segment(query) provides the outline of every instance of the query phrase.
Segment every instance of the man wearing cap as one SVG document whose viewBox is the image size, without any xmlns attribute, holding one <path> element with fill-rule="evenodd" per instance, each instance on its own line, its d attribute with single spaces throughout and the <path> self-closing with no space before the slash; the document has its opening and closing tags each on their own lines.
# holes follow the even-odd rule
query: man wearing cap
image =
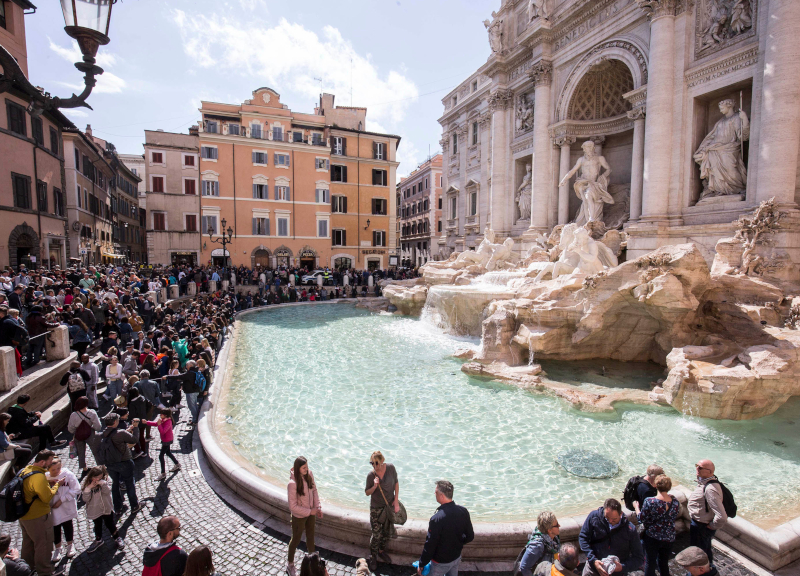
<svg viewBox="0 0 800 576">
<path fill-rule="evenodd" d="M 675 559 L 676 563 L 687 570 L 687 576 L 718 576 L 718 572 L 716 568 L 711 565 L 708 557 L 704 551 L 698 547 L 694 546 L 690 546 L 678 554 Z"/>
<path fill-rule="evenodd" d="M 690 531 L 690 541 L 692 545 L 701 548 L 706 554 L 711 565 L 713 565 L 713 557 L 712 540 L 716 531 L 721 528 L 727 523 L 728 517 L 723 504 L 722 490 L 715 474 L 715 465 L 709 460 L 705 459 L 699 461 L 695 466 L 697 478 L 697 486 L 689 496 L 687 507 L 691 518 Z"/>
</svg>

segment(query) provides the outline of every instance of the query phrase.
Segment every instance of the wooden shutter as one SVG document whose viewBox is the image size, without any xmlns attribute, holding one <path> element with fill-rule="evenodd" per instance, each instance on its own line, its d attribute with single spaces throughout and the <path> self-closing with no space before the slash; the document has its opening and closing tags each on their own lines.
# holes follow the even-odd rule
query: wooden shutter
<svg viewBox="0 0 800 576">
<path fill-rule="evenodd" d="M 347 171 L 347 166 L 342 166 L 342 182 L 348 182 Z"/>
<path fill-rule="evenodd" d="M 342 211 L 343 213 L 347 213 L 347 197 L 345 196 L 346 197 L 342 197 L 343 203 L 342 207 Z"/>
<path fill-rule="evenodd" d="M 184 181 L 185 185 L 185 193 L 188 195 L 196 195 L 195 180 L 186 180 Z"/>
<path fill-rule="evenodd" d="M 372 142 L 373 154 L 373 159 L 377 159 L 378 157 L 378 143 L 374 141 Z"/>
<path fill-rule="evenodd" d="M 346 146 L 347 139 L 343 137 L 341 138 L 342 146 L 342 155 L 347 155 Z"/>
<path fill-rule="evenodd" d="M 257 227 L 258 221 L 257 223 L 257 218 L 253 218 L 252 221 L 252 233 L 253 235 L 257 235 L 258 232 Z"/>
<path fill-rule="evenodd" d="M 377 246 L 378 245 L 377 240 L 377 231 L 373 231 L 372 238 L 372 242 L 373 246 Z"/>
</svg>

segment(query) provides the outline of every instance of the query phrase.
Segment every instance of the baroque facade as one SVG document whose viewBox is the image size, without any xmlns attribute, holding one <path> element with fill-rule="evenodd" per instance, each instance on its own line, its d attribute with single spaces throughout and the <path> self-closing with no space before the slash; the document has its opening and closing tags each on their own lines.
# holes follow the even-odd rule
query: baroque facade
<svg viewBox="0 0 800 576">
<path fill-rule="evenodd" d="M 733 221 L 772 196 L 788 216 L 776 245 L 798 260 L 796 234 L 798 228 L 798 150 L 800 146 L 800 46 L 793 38 L 800 29 L 800 3 L 793 0 L 552 0 L 534 3 L 523 0 L 505 0 L 487 23 L 489 60 L 443 99 L 445 111 L 439 121 L 443 128 L 445 229 L 443 255 L 476 247 L 488 225 L 498 238 L 513 237 L 519 250 L 530 246 L 537 236 L 569 221 L 592 222 L 598 231 L 623 228 L 627 235 L 627 258 L 640 256 L 662 245 L 695 242 L 710 261 L 716 241 L 733 233 Z"/>
</svg>

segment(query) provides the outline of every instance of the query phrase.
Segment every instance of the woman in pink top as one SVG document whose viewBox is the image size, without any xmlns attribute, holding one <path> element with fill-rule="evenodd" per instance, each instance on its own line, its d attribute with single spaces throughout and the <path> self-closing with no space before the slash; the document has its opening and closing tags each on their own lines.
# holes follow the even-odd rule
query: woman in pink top
<svg viewBox="0 0 800 576">
<path fill-rule="evenodd" d="M 288 576 L 296 576 L 294 561 L 296 549 L 300 542 L 304 530 L 306 535 L 306 544 L 309 553 L 313 553 L 315 549 L 314 541 L 315 527 L 315 519 L 323 517 L 316 485 L 312 474 L 310 473 L 306 458 L 299 457 L 295 460 L 293 468 L 290 472 L 290 480 L 287 488 L 287 492 L 291 516 L 292 532 L 292 537 L 289 544 L 287 570 Z"/>
<path fill-rule="evenodd" d="M 159 453 L 159 459 L 161 470 L 161 474 L 157 477 L 156 481 L 162 481 L 166 479 L 165 466 L 165 456 L 169 457 L 175 465 L 171 470 L 171 474 L 181 470 L 181 466 L 171 452 L 171 445 L 174 439 L 173 429 L 172 414 L 170 409 L 160 411 L 157 421 L 146 421 L 145 424 L 149 426 L 157 426 L 161 440 L 161 449 Z"/>
</svg>

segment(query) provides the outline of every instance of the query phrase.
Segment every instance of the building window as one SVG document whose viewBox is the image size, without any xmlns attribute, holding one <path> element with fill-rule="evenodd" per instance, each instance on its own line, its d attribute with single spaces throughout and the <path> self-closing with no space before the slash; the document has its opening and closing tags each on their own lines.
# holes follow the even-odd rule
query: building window
<svg viewBox="0 0 800 576">
<path fill-rule="evenodd" d="M 186 214 L 185 217 L 185 231 L 190 232 L 197 232 L 197 216 L 193 214 Z"/>
<path fill-rule="evenodd" d="M 316 202 L 319 203 L 326 203 L 326 204 L 330 202 L 330 191 L 326 189 L 316 189 L 315 194 Z"/>
<path fill-rule="evenodd" d="M 25 136 L 27 136 L 25 108 L 13 102 L 7 101 L 7 106 L 8 128 L 11 132 Z"/>
<path fill-rule="evenodd" d="M 473 92 L 477 91 L 478 85 L 478 84 L 477 80 L 476 80 L 472 82 L 472 92 Z"/>
<path fill-rule="evenodd" d="M 443 201 L 442 197 L 439 197 L 438 202 L 438 209 L 441 210 L 442 208 Z"/>
<path fill-rule="evenodd" d="M 292 142 L 297 143 L 303 143 L 303 133 L 300 131 L 294 131 L 290 134 L 292 134 Z"/>
<path fill-rule="evenodd" d="M 346 138 L 338 136 L 331 137 L 332 145 L 332 154 L 346 156 Z"/>
<path fill-rule="evenodd" d="M 372 198 L 372 215 L 387 215 L 387 202 L 385 199 L 377 198 Z"/>
<path fill-rule="evenodd" d="M 456 219 L 457 215 L 457 199 L 455 196 L 450 199 L 450 219 Z"/>
<path fill-rule="evenodd" d="M 345 196 L 338 195 L 332 197 L 331 208 L 332 213 L 347 213 L 347 197 Z"/>
<path fill-rule="evenodd" d="M 331 182 L 347 182 L 347 167 L 342 165 L 331 165 Z"/>
<path fill-rule="evenodd" d="M 163 164 L 163 153 L 159 152 L 152 152 L 151 157 L 151 159 L 152 163 L 157 164 Z"/>
<path fill-rule="evenodd" d="M 215 147 L 207 147 L 203 146 L 205 147 L 201 147 L 201 156 L 203 159 L 214 160 L 218 160 L 218 149 Z"/>
<path fill-rule="evenodd" d="M 274 153 L 274 162 L 276 166 L 290 166 L 290 156 L 287 154 L 282 154 Z"/>
<path fill-rule="evenodd" d="M 346 246 L 346 230 L 342 229 L 333 229 L 332 232 L 332 246 Z"/>
<path fill-rule="evenodd" d="M 193 179 L 184 180 L 184 190 L 185 194 L 190 195 L 196 195 L 196 181 Z"/>
<path fill-rule="evenodd" d="M 255 199 L 268 200 L 268 184 L 253 184 L 253 198 Z"/>
<path fill-rule="evenodd" d="M 437 228 L 438 232 L 442 232 L 442 221 L 440 218 L 437 223 Z"/>
<path fill-rule="evenodd" d="M 283 128 L 281 127 L 273 127 L 272 132 L 273 136 L 273 140 L 279 141 L 283 141 Z"/>
<path fill-rule="evenodd" d="M 289 235 L 289 218 L 278 218 L 277 223 L 278 221 L 278 236 L 285 237 Z"/>
<path fill-rule="evenodd" d="M 457 96 L 453 96 L 452 101 L 454 108 L 457 105 L 458 101 L 458 96 L 456 95 Z"/>
<path fill-rule="evenodd" d="M 387 186 L 387 170 L 380 170 L 372 169 L 372 184 L 379 186 Z"/>
<path fill-rule="evenodd" d="M 217 215 L 207 215 L 201 217 L 201 223 L 202 227 L 201 234 L 207 234 L 211 230 L 213 234 L 218 233 L 217 220 Z"/>
<path fill-rule="evenodd" d="M 275 200 L 279 200 L 290 201 L 290 188 L 287 186 L 276 186 L 275 193 Z"/>
<path fill-rule="evenodd" d="M 252 160 L 253 164 L 260 165 L 268 165 L 268 153 L 264 152 L 257 152 L 253 151 L 252 154 Z"/>
<path fill-rule="evenodd" d="M 457 154 L 458 152 L 458 139 L 457 134 L 453 134 L 452 138 L 452 142 L 453 154 Z"/>
<path fill-rule="evenodd" d="M 216 121 L 207 121 L 206 126 L 206 132 L 216 134 L 218 131 L 218 125 Z"/>
<path fill-rule="evenodd" d="M 155 176 L 152 178 L 153 188 L 153 192 L 157 192 L 162 193 L 165 191 L 164 186 L 164 177 L 160 176 Z"/>
<path fill-rule="evenodd" d="M 385 160 L 387 159 L 386 150 L 386 144 L 378 142 L 373 142 L 373 159 Z"/>
<path fill-rule="evenodd" d="M 312 145 L 315 145 L 320 146 L 324 145 L 323 135 L 319 133 L 312 133 Z"/>
<path fill-rule="evenodd" d="M 54 214 L 58 216 L 64 216 L 65 214 L 64 198 L 62 193 L 60 189 L 54 187 L 53 191 L 54 203 Z"/>
<path fill-rule="evenodd" d="M 429 208 L 429 202 L 427 199 L 423 201 L 423 210 L 427 212 Z"/>
<path fill-rule="evenodd" d="M 324 158 L 316 158 L 315 165 L 317 170 L 318 169 L 329 170 L 329 160 Z"/>
<path fill-rule="evenodd" d="M 477 145 L 478 141 L 478 122 L 473 122 L 472 127 L 472 145 Z"/>
<path fill-rule="evenodd" d="M 379 230 L 373 230 L 373 246 L 378 247 L 386 247 L 386 235 L 385 231 Z"/>
<path fill-rule="evenodd" d="M 185 155 L 184 158 L 184 166 L 188 166 L 193 167 L 195 166 L 195 159 L 194 155 Z"/>
<path fill-rule="evenodd" d="M 43 123 L 41 117 L 32 117 L 31 119 L 32 135 L 36 143 L 41 146 L 44 146 L 44 142 Z"/>
<path fill-rule="evenodd" d="M 328 238 L 328 220 L 323 219 L 318 221 L 318 237 L 323 238 Z"/>
<path fill-rule="evenodd" d="M 250 128 L 250 132 L 251 138 L 257 139 L 261 139 L 262 137 L 262 128 L 260 124 L 252 124 Z"/>
<path fill-rule="evenodd" d="M 153 212 L 153 229 L 157 231 L 165 231 L 166 229 L 165 213 L 161 212 Z"/>
<path fill-rule="evenodd" d="M 2 0 L 0 0 L 0 27 L 5 28 L 7 28 L 6 19 L 5 2 Z"/>
<path fill-rule="evenodd" d="M 219 196 L 219 181 L 207 181 L 203 180 L 202 183 L 202 196 Z"/>
<path fill-rule="evenodd" d="M 269 236 L 270 232 L 269 218 L 265 217 L 254 217 L 252 220 L 252 234 L 262 236 Z"/>
<path fill-rule="evenodd" d="M 42 181 L 37 181 L 36 187 L 37 191 L 37 207 L 40 212 L 48 212 L 47 191 L 47 183 Z"/>
<path fill-rule="evenodd" d="M 469 196 L 469 216 L 475 216 L 477 213 L 478 196 L 477 192 L 472 192 Z"/>
<path fill-rule="evenodd" d="M 31 181 L 30 177 L 12 173 L 12 180 L 14 200 L 14 206 L 18 208 L 31 209 L 31 200 L 30 191 Z"/>
<path fill-rule="evenodd" d="M 80 170 L 80 153 L 77 147 L 74 151 L 75 163 L 75 168 L 76 170 Z"/>
</svg>

